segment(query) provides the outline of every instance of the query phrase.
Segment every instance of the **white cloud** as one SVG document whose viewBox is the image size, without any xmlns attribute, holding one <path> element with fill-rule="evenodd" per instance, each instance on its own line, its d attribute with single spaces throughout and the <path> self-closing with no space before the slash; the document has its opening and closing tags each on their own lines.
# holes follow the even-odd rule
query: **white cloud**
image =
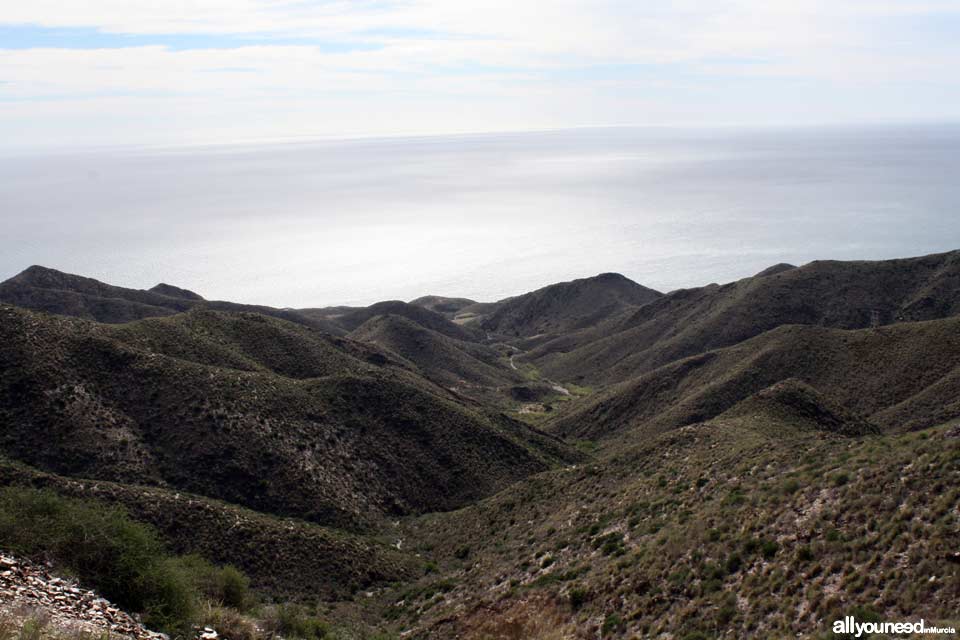
<svg viewBox="0 0 960 640">
<path fill-rule="evenodd" d="M 902 84 L 921 82 L 935 85 L 940 93 L 958 89 L 950 70 L 957 64 L 960 38 L 938 40 L 889 30 L 900 21 L 942 15 L 960 25 L 960 2 L 943 0 L 742 0 L 639 2 L 553 0 L 546 2 L 440 0 L 293 2 L 270 0 L 89 0 L 85 2 L 0 0 L 0 24 L 32 24 L 47 27 L 90 27 L 117 34 L 245 34 L 245 42 L 265 34 L 262 46 L 177 50 L 154 46 L 119 49 L 0 49 L 0 135 L 28 144 L 58 130 L 57 141 L 117 136 L 83 124 L 100 121 L 91 104 L 117 121 L 143 124 L 135 139 L 188 140 L 262 132 L 266 135 L 486 129 L 639 122 L 715 124 L 740 117 L 742 122 L 764 121 L 771 97 L 785 80 L 822 83 L 809 111 L 811 120 L 848 119 L 859 88 L 865 98 L 882 98 L 876 87 L 888 86 L 891 98 L 902 94 Z M 873 117 L 957 117 L 946 105 L 919 92 L 913 99 L 878 105 Z M 279 37 L 312 38 L 319 42 L 376 43 L 380 48 L 337 51 L 315 46 L 278 46 Z M 149 126 L 175 112 L 180 128 Z M 706 92 L 712 104 L 690 103 L 690 91 Z M 63 133 L 71 121 L 77 125 L 73 135 Z"/>
</svg>

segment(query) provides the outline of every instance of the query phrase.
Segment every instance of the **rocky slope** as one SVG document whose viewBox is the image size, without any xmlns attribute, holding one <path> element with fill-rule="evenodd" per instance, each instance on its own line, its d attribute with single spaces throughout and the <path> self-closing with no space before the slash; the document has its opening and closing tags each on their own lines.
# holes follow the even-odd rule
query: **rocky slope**
<svg viewBox="0 0 960 640">
<path fill-rule="evenodd" d="M 30 620 L 43 620 L 46 627 L 54 629 L 61 635 L 88 636 L 95 637 L 104 636 L 142 640 L 163 640 L 167 636 L 149 631 L 135 619 L 92 591 L 81 588 L 75 583 L 52 575 L 43 567 L 26 560 L 0 554 L 0 621 L 6 624 L 19 627 Z"/>
</svg>

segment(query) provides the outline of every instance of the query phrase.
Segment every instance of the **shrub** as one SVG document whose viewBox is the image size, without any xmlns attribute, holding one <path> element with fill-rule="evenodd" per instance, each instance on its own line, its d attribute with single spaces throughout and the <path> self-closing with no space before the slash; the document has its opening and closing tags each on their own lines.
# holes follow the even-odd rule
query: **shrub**
<svg viewBox="0 0 960 640">
<path fill-rule="evenodd" d="M 52 492 L 20 487 L 0 488 L 0 546 L 14 554 L 53 562 L 125 609 L 143 613 L 147 624 L 160 630 L 178 632 L 185 631 L 198 615 L 201 594 L 230 606 L 241 607 L 248 598 L 249 580 L 233 566 L 221 569 L 196 556 L 178 557 L 168 555 L 152 527 L 133 521 L 124 509 L 96 502 L 63 497 Z"/>
<path fill-rule="evenodd" d="M 250 582 L 249 578 L 238 569 L 230 564 L 220 569 L 218 579 L 218 589 L 221 597 L 221 601 L 224 605 L 241 611 L 245 609 L 249 603 L 249 592 Z"/>
<path fill-rule="evenodd" d="M 221 607 L 210 607 L 201 619 L 201 625 L 213 627 L 223 638 L 231 640 L 257 640 L 259 636 L 258 630 L 253 622 L 235 610 Z"/>
<path fill-rule="evenodd" d="M 725 564 L 727 572 L 731 574 L 735 573 L 741 569 L 742 565 L 742 557 L 738 554 L 734 553 L 729 556 Z"/>
<path fill-rule="evenodd" d="M 0 491 L 0 544 L 15 554 L 54 560 L 95 587 L 107 597 L 123 605 L 138 609 L 142 607 L 141 593 L 129 590 L 143 568 L 161 555 L 161 545 L 152 530 L 129 519 L 124 510 L 60 497 L 50 492 L 8 486 Z"/>
<path fill-rule="evenodd" d="M 189 555 L 180 558 L 181 565 L 189 574 L 189 578 L 206 598 L 216 603 L 242 611 L 247 609 L 250 605 L 249 584 L 249 578 L 234 566 L 230 565 L 218 567 L 198 555 Z"/>
<path fill-rule="evenodd" d="M 789 479 L 783 483 L 782 488 L 783 493 L 789 495 L 795 493 L 799 490 L 800 486 L 799 482 L 795 479 Z"/>
<path fill-rule="evenodd" d="M 290 604 L 285 604 L 272 609 L 268 614 L 265 620 L 265 625 L 268 631 L 275 635 L 303 640 L 321 640 L 328 637 L 331 628 L 320 619 L 311 615 L 301 606 Z"/>
<path fill-rule="evenodd" d="M 569 601 L 572 609 L 576 611 L 580 609 L 586 601 L 589 593 L 583 588 L 572 588 L 569 593 Z"/>
<path fill-rule="evenodd" d="M 598 549 L 606 556 L 614 555 L 619 556 L 624 554 L 626 550 L 623 545 L 623 534 L 618 532 L 612 532 L 596 538 L 590 543 L 594 549 Z"/>
<path fill-rule="evenodd" d="M 760 542 L 760 551 L 764 558 L 769 559 L 773 558 L 779 550 L 779 544 L 773 540 L 766 539 Z"/>
<path fill-rule="evenodd" d="M 719 627 L 724 627 L 731 623 L 737 614 L 736 601 L 734 597 L 724 602 L 718 609 L 716 620 Z"/>
<path fill-rule="evenodd" d="M 142 600 L 140 610 L 144 612 L 144 621 L 148 627 L 185 632 L 198 613 L 199 592 L 196 584 L 191 578 L 190 568 L 176 558 L 164 558 L 148 564 L 134 582 Z"/>
<path fill-rule="evenodd" d="M 607 615 L 601 628 L 601 635 L 606 636 L 615 632 L 621 629 L 623 625 L 623 621 L 619 615 L 615 613 Z"/>
<path fill-rule="evenodd" d="M 725 496 L 721 502 L 722 506 L 729 507 L 735 507 L 746 503 L 746 497 L 740 489 L 734 489 Z"/>
</svg>

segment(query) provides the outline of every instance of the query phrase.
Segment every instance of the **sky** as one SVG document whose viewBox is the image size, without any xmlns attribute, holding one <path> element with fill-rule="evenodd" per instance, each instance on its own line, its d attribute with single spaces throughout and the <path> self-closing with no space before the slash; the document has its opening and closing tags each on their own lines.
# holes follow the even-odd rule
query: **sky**
<svg viewBox="0 0 960 640">
<path fill-rule="evenodd" d="M 0 0 L 0 149 L 129 145 L 184 145 L 310 138 L 506 131 L 618 125 L 690 126 L 781 125 L 960 121 L 960 0 L 536 0 L 13 0 Z"/>
</svg>

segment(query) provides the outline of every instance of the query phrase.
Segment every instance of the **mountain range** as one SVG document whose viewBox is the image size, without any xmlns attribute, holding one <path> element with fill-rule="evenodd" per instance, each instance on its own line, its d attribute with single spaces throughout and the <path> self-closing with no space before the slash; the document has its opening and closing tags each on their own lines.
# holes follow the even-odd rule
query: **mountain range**
<svg viewBox="0 0 960 640">
<path fill-rule="evenodd" d="M 849 612 L 886 619 L 955 620 L 960 583 L 957 512 L 960 487 L 960 251 L 899 260 L 779 264 L 736 282 L 660 293 L 612 272 L 554 285 L 492 303 L 435 295 L 362 307 L 284 309 L 217 301 L 168 283 L 137 291 L 35 265 L 0 284 L 0 485 L 42 487 L 64 496 L 119 506 L 156 529 L 170 548 L 241 568 L 264 601 L 310 603 L 325 620 L 349 620 L 357 637 L 454 638 L 818 637 Z"/>
</svg>

